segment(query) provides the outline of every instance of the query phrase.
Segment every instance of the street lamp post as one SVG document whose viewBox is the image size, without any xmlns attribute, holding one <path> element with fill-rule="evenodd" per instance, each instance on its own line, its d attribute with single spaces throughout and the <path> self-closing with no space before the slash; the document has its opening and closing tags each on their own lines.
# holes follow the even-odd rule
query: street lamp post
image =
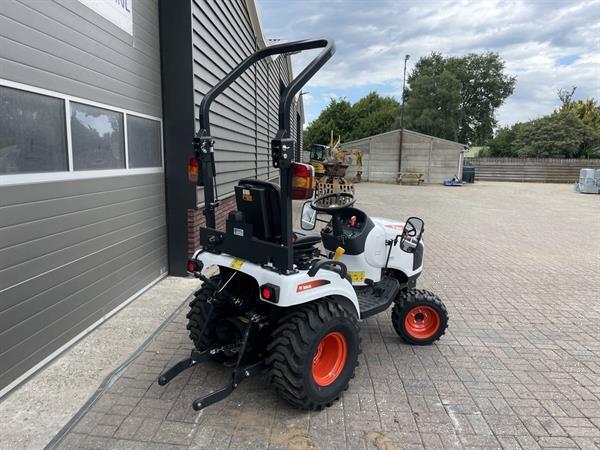
<svg viewBox="0 0 600 450">
<path fill-rule="evenodd" d="M 406 54 L 404 60 L 403 78 L 402 93 L 401 105 L 400 116 L 400 134 L 399 155 L 398 168 L 397 183 L 400 183 L 401 179 L 401 161 L 403 144 L 404 124 L 404 113 L 405 93 L 406 71 L 407 62 L 411 55 Z"/>
</svg>

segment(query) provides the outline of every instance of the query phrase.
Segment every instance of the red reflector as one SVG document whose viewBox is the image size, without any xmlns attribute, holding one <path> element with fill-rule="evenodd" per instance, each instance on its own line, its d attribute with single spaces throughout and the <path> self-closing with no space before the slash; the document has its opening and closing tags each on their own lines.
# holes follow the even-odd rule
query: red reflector
<svg viewBox="0 0 600 450">
<path fill-rule="evenodd" d="M 188 162 L 188 180 L 191 184 L 192 183 L 196 184 L 198 179 L 198 161 L 195 156 L 191 156 Z"/>
<path fill-rule="evenodd" d="M 262 296 L 265 300 L 269 300 L 270 299 L 272 294 L 271 290 L 267 288 L 263 288 L 262 291 Z"/>
<path fill-rule="evenodd" d="M 305 177 L 309 177 L 313 174 L 312 173 L 313 166 L 307 164 L 301 163 L 292 163 L 293 173 L 294 176 Z"/>
<path fill-rule="evenodd" d="M 193 261 L 189 261 L 187 264 L 187 271 L 191 273 L 194 273 L 196 270 L 196 265 Z"/>
</svg>

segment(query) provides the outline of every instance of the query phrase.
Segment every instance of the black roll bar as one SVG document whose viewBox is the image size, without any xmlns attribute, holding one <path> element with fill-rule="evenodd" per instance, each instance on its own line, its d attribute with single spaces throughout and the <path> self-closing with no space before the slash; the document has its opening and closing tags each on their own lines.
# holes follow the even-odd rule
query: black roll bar
<svg viewBox="0 0 600 450">
<path fill-rule="evenodd" d="M 195 153 L 201 174 L 198 178 L 197 185 L 204 187 L 206 227 L 205 234 L 214 241 L 211 245 L 232 249 L 231 245 L 215 234 L 215 209 L 217 205 L 214 151 L 214 141 L 210 135 L 210 107 L 215 98 L 220 94 L 247 70 L 251 65 L 270 55 L 293 53 L 319 48 L 323 49 L 281 93 L 278 112 L 279 129 L 271 144 L 271 154 L 273 167 L 280 169 L 280 194 L 282 239 L 280 248 L 285 254 L 280 255 L 273 262 L 282 273 L 291 273 L 293 269 L 292 214 L 291 192 L 292 188 L 291 164 L 293 159 L 295 140 L 290 138 L 290 112 L 293 98 L 317 71 L 333 56 L 335 49 L 334 40 L 322 38 L 285 43 L 269 46 L 254 53 L 239 64 L 224 78 L 208 91 L 200 105 L 199 118 L 200 128 L 193 141 Z M 265 248 L 260 250 L 274 252 L 265 243 L 261 243 Z M 230 236 L 229 241 L 236 239 Z"/>
<path fill-rule="evenodd" d="M 312 49 L 323 48 L 319 55 L 310 62 L 306 67 L 287 87 L 281 95 L 279 106 L 279 129 L 289 131 L 289 116 L 292 100 L 302 87 L 335 53 L 335 45 L 332 39 L 320 38 L 322 39 L 312 39 L 272 45 L 258 51 L 248 57 L 243 61 L 224 78 L 215 85 L 204 97 L 200 105 L 199 119 L 200 125 L 199 134 L 210 136 L 209 110 L 212 103 L 215 99 L 221 93 L 247 70 L 251 66 L 258 61 L 272 55 L 298 52 Z"/>
</svg>

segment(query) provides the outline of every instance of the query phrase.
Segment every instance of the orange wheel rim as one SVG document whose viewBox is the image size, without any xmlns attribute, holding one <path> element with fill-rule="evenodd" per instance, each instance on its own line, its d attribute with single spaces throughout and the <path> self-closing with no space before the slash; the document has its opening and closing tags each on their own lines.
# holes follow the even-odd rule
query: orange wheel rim
<svg viewBox="0 0 600 450">
<path fill-rule="evenodd" d="M 427 306 L 417 306 L 409 310 L 405 318 L 405 329 L 409 335 L 417 339 L 428 339 L 435 335 L 439 329 L 441 320 L 438 312 L 434 308 Z"/>
<path fill-rule="evenodd" d="M 345 366 L 347 357 L 347 343 L 345 338 L 340 332 L 332 332 L 327 335 L 319 342 L 313 359 L 312 368 L 312 374 L 315 381 L 319 386 L 327 386 L 333 383 L 339 377 Z"/>
</svg>

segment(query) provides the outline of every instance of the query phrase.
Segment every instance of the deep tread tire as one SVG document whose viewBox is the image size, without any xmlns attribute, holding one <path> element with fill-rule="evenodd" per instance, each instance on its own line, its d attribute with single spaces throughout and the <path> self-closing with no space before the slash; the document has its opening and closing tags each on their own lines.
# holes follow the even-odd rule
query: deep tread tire
<svg viewBox="0 0 600 450">
<path fill-rule="evenodd" d="M 209 312 L 209 307 L 207 300 L 214 294 L 213 289 L 205 285 L 200 289 L 195 297 L 189 304 L 190 310 L 187 314 L 188 323 L 187 328 L 189 331 L 189 336 L 197 350 L 201 351 L 222 345 L 216 335 L 214 323 L 215 316 L 213 315 L 212 325 L 209 323 L 208 328 L 202 337 L 201 335 L 203 327 Z M 211 359 L 218 361 L 223 361 L 229 359 L 222 354 L 211 355 Z M 211 280 L 218 283 L 220 279 L 219 275 L 211 277 Z"/>
<path fill-rule="evenodd" d="M 324 299 L 299 306 L 293 312 L 279 320 L 277 327 L 273 330 L 270 342 L 267 347 L 268 355 L 266 361 L 270 369 L 269 378 L 277 393 L 295 407 L 307 410 L 320 410 L 338 400 L 342 392 L 346 389 L 358 363 L 358 357 L 361 352 L 361 341 L 357 317 L 339 304 Z M 316 383 L 312 371 L 313 359 L 319 343 L 323 338 L 333 332 L 339 332 L 345 337 L 348 352 L 345 364 L 337 379 L 327 386 L 321 386 Z"/>
<path fill-rule="evenodd" d="M 416 345 L 428 345 L 438 340 L 441 336 L 445 334 L 449 319 L 447 309 L 439 297 L 430 291 L 418 289 L 412 289 L 410 290 L 401 292 L 395 301 L 391 315 L 393 327 L 399 336 L 408 343 Z M 415 337 L 406 329 L 405 320 L 408 313 L 414 308 L 419 306 L 423 306 L 431 308 L 437 312 L 440 320 L 439 327 L 434 335 L 426 339 L 420 339 Z"/>
</svg>

